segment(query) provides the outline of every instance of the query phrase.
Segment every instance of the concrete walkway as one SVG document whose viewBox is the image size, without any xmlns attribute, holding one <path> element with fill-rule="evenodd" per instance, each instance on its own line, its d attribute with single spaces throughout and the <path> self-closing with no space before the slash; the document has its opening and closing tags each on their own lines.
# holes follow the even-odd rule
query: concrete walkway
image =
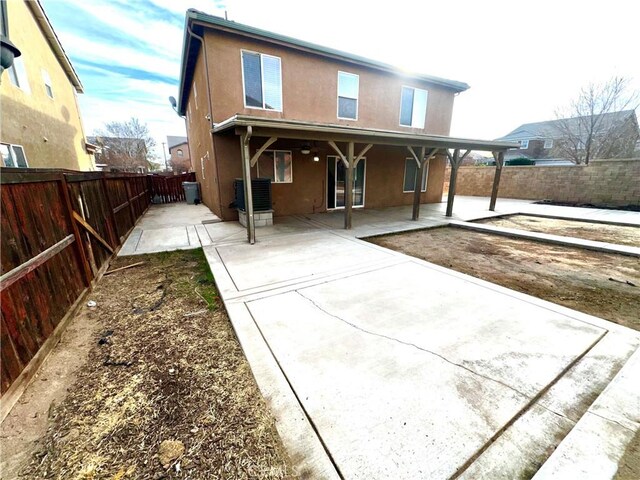
<svg viewBox="0 0 640 480">
<path fill-rule="evenodd" d="M 277 421 L 277 427 L 299 473 L 310 478 L 505 478 L 529 478 L 539 470 L 539 478 L 580 478 L 581 466 L 594 448 L 607 453 L 590 457 L 591 464 L 613 475 L 633 432 L 640 428 L 640 387 L 627 379 L 640 377 L 640 361 L 628 361 L 640 347 L 640 333 L 629 329 L 365 242 L 358 237 L 447 224 L 443 204 L 423 205 L 419 222 L 410 221 L 410 207 L 354 211 L 352 231 L 342 231 L 342 212 L 279 218 L 274 226 L 257 229 L 257 245 L 247 245 L 245 229 L 233 222 L 200 225 L 195 234 L 202 244 L 230 318 L 258 384 Z M 456 197 L 456 220 L 468 221 L 493 215 L 522 212 L 586 218 L 640 225 L 640 214 L 632 212 L 567 210 L 521 201 L 498 200 L 498 213 L 487 212 L 488 199 Z M 611 428 L 598 430 L 603 423 Z"/>
<path fill-rule="evenodd" d="M 205 205 L 191 205 L 181 202 L 178 203 L 151 205 L 147 211 L 129 235 L 123 246 L 119 251 L 118 256 L 132 255 L 184 249 L 200 248 L 201 244 L 201 238 L 209 237 L 204 229 L 204 225 L 220 222 L 219 218 L 212 213 Z"/>
</svg>

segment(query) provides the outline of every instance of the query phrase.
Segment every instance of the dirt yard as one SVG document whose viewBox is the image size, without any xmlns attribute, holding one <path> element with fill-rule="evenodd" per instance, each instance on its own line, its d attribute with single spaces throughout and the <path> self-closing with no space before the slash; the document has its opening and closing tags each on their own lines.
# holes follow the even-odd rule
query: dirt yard
<svg viewBox="0 0 640 480">
<path fill-rule="evenodd" d="M 480 220 L 476 222 L 495 226 L 565 236 L 572 236 L 584 239 L 640 247 L 640 227 L 611 225 L 531 216 L 525 215 L 512 215 L 514 216 Z"/>
<path fill-rule="evenodd" d="M 86 307 L 77 320 L 88 319 L 89 342 L 76 344 L 77 355 L 86 357 L 73 374 L 74 378 L 65 377 L 67 393 L 52 404 L 43 376 L 53 377 L 50 364 L 60 358 L 55 349 L 32 386 L 37 389 L 40 406 L 29 391 L 3 424 L 2 439 L 4 478 L 109 479 L 212 479 L 295 478 L 271 416 L 259 391 L 216 291 L 202 249 L 118 259 L 112 262 L 111 269 L 141 261 L 146 264 L 103 277 L 89 298 L 98 304 L 92 308 Z M 35 428 L 28 419 L 39 415 L 46 420 Z M 63 338 L 60 348 L 70 350 Z M 16 472 L 15 476 L 4 476 L 9 471 Z M 35 442 L 22 439 L 41 437 Z"/>
<path fill-rule="evenodd" d="M 519 291 L 636 329 L 640 331 L 640 261 L 636 258 L 486 234 L 462 229 L 443 227 L 369 239 L 373 243 Z"/>
</svg>

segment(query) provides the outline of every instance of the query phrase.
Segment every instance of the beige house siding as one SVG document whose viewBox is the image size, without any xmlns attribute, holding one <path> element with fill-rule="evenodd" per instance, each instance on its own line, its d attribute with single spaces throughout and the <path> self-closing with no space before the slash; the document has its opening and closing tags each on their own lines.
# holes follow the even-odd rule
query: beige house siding
<svg viewBox="0 0 640 480">
<path fill-rule="evenodd" d="M 7 2 L 7 14 L 9 21 L 9 32 L 11 41 L 20 49 L 28 80 L 30 93 L 11 84 L 8 71 L 3 72 L 0 87 L 0 142 L 23 145 L 29 167 L 64 168 L 78 170 L 94 170 L 92 158 L 85 150 L 84 141 L 85 137 L 74 87 L 57 59 L 26 2 L 16 0 Z M 43 79 L 43 69 L 47 72 L 51 80 L 53 99 L 47 95 Z"/>
</svg>

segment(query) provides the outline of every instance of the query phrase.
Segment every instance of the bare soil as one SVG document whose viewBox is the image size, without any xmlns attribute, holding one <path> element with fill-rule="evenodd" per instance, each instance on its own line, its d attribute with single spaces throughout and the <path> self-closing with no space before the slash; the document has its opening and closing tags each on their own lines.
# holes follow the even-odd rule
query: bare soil
<svg viewBox="0 0 640 480">
<path fill-rule="evenodd" d="M 202 249 L 116 259 L 112 262 L 111 269 L 144 260 L 146 264 L 104 276 L 90 296 L 98 305 L 86 312 L 96 324 L 86 360 L 75 372 L 75 381 L 69 382 L 68 395 L 50 408 L 47 430 L 29 447 L 30 455 L 20 464 L 19 475 L 25 478 L 88 479 L 206 479 L 217 478 L 250 479 L 294 478 L 290 462 L 275 428 L 274 420 L 260 393 L 216 291 Z M 158 456 L 160 444 L 165 440 L 183 442 L 184 452 L 178 442 L 170 444 L 180 456 L 162 466 Z M 13 418 L 17 429 L 21 418 Z"/>
<path fill-rule="evenodd" d="M 566 236 L 570 236 L 590 240 L 640 247 L 640 227 L 614 225 L 548 218 L 524 215 L 513 215 L 513 216 L 480 220 L 475 222 L 501 227 Z"/>
<path fill-rule="evenodd" d="M 449 227 L 445 227 L 371 238 L 370 242 L 449 268 L 546 300 L 636 329 L 640 331 L 640 262 L 637 258 L 505 237 Z"/>
</svg>

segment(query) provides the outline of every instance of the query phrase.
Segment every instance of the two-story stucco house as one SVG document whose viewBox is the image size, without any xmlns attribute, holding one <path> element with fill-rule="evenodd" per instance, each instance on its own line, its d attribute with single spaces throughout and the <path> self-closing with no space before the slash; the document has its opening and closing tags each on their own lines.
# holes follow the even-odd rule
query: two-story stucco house
<svg viewBox="0 0 640 480">
<path fill-rule="evenodd" d="M 253 240 L 253 190 L 248 187 L 250 177 L 271 179 L 271 208 L 275 216 L 321 212 L 334 209 L 345 209 L 345 228 L 350 228 L 352 208 L 375 208 L 414 204 L 414 219 L 420 203 L 441 202 L 446 156 L 453 150 L 457 160 L 459 150 L 503 151 L 514 145 L 506 142 L 490 142 L 448 137 L 455 95 L 469 88 L 467 84 L 426 75 L 407 75 L 386 64 L 252 27 L 189 9 L 186 16 L 178 110 L 186 119 L 193 168 L 201 185 L 204 203 L 223 220 L 239 220 L 247 226 L 249 241 Z M 235 179 L 244 179 L 240 188 Z"/>
<path fill-rule="evenodd" d="M 0 151 L 2 158 L 2 166 L 62 168 L 77 170 L 93 170 L 92 145 L 87 145 L 76 95 L 83 92 L 83 86 L 53 29 L 40 2 L 36 0 L 15 0 L 6 3 L 6 22 L 11 42 L 20 50 L 21 55 L 14 60 L 14 65 L 3 72 L 0 87 L 0 101 L 2 112 L 0 119 Z"/>
</svg>

